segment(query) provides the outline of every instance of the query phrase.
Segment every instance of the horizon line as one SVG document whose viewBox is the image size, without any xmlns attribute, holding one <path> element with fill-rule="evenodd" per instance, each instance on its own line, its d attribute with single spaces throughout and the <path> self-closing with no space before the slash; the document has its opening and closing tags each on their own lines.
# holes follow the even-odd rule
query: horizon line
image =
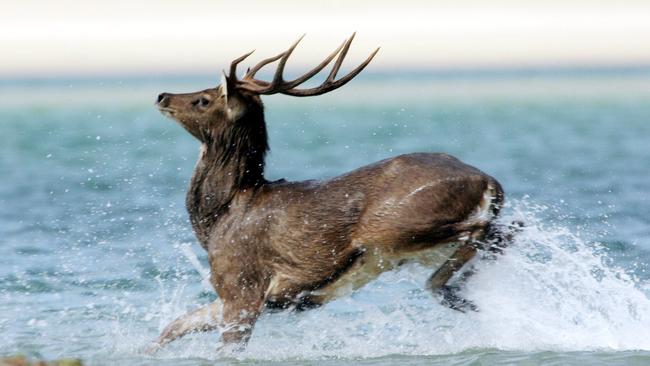
<svg viewBox="0 0 650 366">
<path fill-rule="evenodd" d="M 462 65 L 458 66 L 410 67 L 385 67 L 379 69 L 364 70 L 357 78 L 398 76 L 403 77 L 427 76 L 434 77 L 464 77 L 475 76 L 514 77 L 527 75 L 552 76 L 564 76 L 586 74 L 635 74 L 650 72 L 650 61 L 646 62 L 597 64 L 550 64 L 528 65 L 506 65 L 472 66 Z M 0 84 L 18 82 L 95 81 L 102 79 L 113 81 L 125 81 L 148 80 L 190 79 L 201 78 L 214 74 L 215 81 L 219 79 L 220 72 L 204 70 L 198 71 L 162 70 L 143 72 L 137 70 L 115 71 L 111 70 L 106 72 L 89 72 L 71 73 L 65 72 L 30 75 L 26 74 L 13 75 L 0 73 Z M 267 71 L 260 74 L 272 74 Z"/>
</svg>

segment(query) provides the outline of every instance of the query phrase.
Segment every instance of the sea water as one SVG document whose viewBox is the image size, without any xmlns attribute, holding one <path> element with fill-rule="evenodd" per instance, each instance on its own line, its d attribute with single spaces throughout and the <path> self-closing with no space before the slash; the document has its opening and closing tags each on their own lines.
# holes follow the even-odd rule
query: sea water
<svg viewBox="0 0 650 366">
<path fill-rule="evenodd" d="M 460 313 L 445 307 L 423 288 L 431 270 L 414 264 L 386 274 L 354 293 L 312 311 L 265 314 L 260 318 L 246 351 L 225 357 L 217 352 L 218 332 L 190 335 L 150 357 L 142 352 L 168 321 L 217 297 L 206 283 L 207 257 L 194 238 L 184 207 L 184 196 L 199 147 L 189 134 L 157 112 L 152 103 L 159 92 L 187 92 L 214 86 L 216 78 L 94 78 L 42 80 L 4 80 L 0 85 L 0 355 L 21 353 L 40 358 L 81 357 L 88 365 L 320 364 L 650 364 L 650 70 L 632 70 L 454 73 L 389 73 L 363 76 L 338 91 L 316 98 L 264 97 L 271 148 L 266 170 L 268 179 L 325 179 L 383 158 L 416 151 L 449 153 L 497 178 L 508 193 L 501 221 L 522 220 L 526 225 L 503 255 L 474 262 L 476 274 L 466 282 L 461 294 L 479 306 L 480 312 Z"/>
</svg>

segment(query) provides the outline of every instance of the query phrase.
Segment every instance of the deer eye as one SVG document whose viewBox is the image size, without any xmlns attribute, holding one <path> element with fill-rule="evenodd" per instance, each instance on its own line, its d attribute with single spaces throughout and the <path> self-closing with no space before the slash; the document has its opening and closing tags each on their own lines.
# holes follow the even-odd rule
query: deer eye
<svg viewBox="0 0 650 366">
<path fill-rule="evenodd" d="M 202 98 L 197 99 L 192 102 L 192 105 L 195 106 L 200 105 L 198 106 L 204 107 L 208 106 L 210 104 L 210 100 L 204 97 L 200 97 Z"/>
</svg>

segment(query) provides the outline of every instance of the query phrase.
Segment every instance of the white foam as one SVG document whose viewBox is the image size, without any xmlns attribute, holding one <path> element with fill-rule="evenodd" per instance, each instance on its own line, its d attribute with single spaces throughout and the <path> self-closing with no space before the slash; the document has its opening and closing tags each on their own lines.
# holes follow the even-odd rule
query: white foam
<svg viewBox="0 0 650 366">
<path fill-rule="evenodd" d="M 650 350 L 650 300 L 647 293 L 649 284 L 636 282 L 622 270 L 606 266 L 594 243 L 587 243 L 566 227 L 541 222 L 537 217 L 538 209 L 521 202 L 505 210 L 503 221 L 523 220 L 527 225 L 506 252 L 495 261 L 477 261 L 477 274 L 469 279 L 463 295 L 479 306 L 481 312 L 464 314 L 442 307 L 424 288 L 424 283 L 431 270 L 415 265 L 383 274 L 375 281 L 351 295 L 332 302 L 318 309 L 300 313 L 277 313 L 264 315 L 258 322 L 248 348 L 237 357 L 260 359 L 310 359 L 330 357 L 377 357 L 390 354 L 425 355 L 456 353 L 471 349 L 491 348 L 527 351 Z M 161 352 L 158 357 L 190 357 L 219 358 L 216 350 L 218 334 L 192 335 L 177 342 Z M 174 305 L 154 311 L 158 318 L 150 322 L 158 322 L 182 311 L 183 306 Z M 150 332 L 136 337 L 142 346 L 157 334 Z M 118 350 L 132 353 L 135 347 L 120 347 L 123 337 L 115 340 Z M 162 304 L 177 304 L 178 299 L 168 298 Z M 122 322 L 121 327 L 133 327 Z"/>
<path fill-rule="evenodd" d="M 210 273 L 209 269 L 202 266 L 196 254 L 192 249 L 190 243 L 182 243 L 178 245 L 179 250 L 183 253 L 189 262 L 194 268 L 202 277 L 202 285 L 204 289 L 210 292 L 214 290 L 210 282 Z"/>
</svg>

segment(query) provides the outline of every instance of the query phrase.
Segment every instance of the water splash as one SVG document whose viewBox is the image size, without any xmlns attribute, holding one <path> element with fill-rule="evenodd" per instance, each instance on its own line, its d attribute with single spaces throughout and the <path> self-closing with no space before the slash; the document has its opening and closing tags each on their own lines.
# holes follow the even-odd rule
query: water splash
<svg viewBox="0 0 650 366">
<path fill-rule="evenodd" d="M 508 208 L 503 218 L 504 223 L 519 220 L 527 223 L 504 255 L 495 260 L 483 260 L 475 262 L 477 273 L 468 280 L 463 295 L 479 306 L 480 312 L 463 314 L 444 307 L 424 289 L 424 282 L 431 272 L 425 267 L 414 265 L 386 273 L 356 293 L 307 312 L 265 314 L 258 322 L 249 346 L 238 358 L 271 360 L 376 357 L 395 354 L 406 355 L 436 355 L 457 353 L 473 349 L 497 349 L 509 351 L 541 351 L 650 350 L 650 300 L 647 294 L 649 284 L 633 278 L 622 269 L 608 264 L 608 259 L 600 244 L 582 239 L 579 231 L 571 229 L 561 222 L 542 221 L 546 208 L 521 201 Z M 178 296 L 187 296 L 181 288 L 165 294 L 151 311 L 146 332 L 133 330 L 136 326 L 142 328 L 142 322 L 120 321 L 116 328 L 122 337 L 115 337 L 115 350 L 138 353 L 165 323 L 193 306 L 188 302 L 180 300 Z M 200 334 L 190 336 L 174 343 L 156 356 L 163 358 L 201 357 L 211 359 L 220 357 L 216 352 L 218 334 Z"/>
<path fill-rule="evenodd" d="M 191 243 L 182 243 L 177 246 L 180 251 L 184 254 L 187 259 L 194 268 L 201 276 L 202 279 L 201 282 L 202 285 L 206 291 L 215 291 L 210 283 L 210 271 L 201 264 L 195 252 L 191 248 Z"/>
</svg>

